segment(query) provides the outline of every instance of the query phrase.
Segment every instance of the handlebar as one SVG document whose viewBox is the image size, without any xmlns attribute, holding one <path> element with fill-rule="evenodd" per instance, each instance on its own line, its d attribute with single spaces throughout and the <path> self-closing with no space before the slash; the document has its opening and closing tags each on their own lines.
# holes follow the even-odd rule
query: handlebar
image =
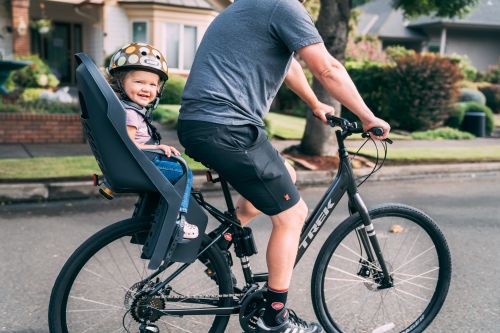
<svg viewBox="0 0 500 333">
<path fill-rule="evenodd" d="M 372 128 L 365 132 L 360 126 L 359 128 L 357 123 L 348 121 L 347 119 L 331 115 L 326 115 L 327 123 L 332 127 L 340 127 L 344 131 L 346 136 L 357 133 L 361 133 L 363 137 L 369 137 L 369 132 L 370 132 L 377 136 L 381 136 L 384 132 L 382 128 L 378 127 Z M 387 138 L 383 140 L 391 144 L 392 144 L 392 140 Z"/>
</svg>

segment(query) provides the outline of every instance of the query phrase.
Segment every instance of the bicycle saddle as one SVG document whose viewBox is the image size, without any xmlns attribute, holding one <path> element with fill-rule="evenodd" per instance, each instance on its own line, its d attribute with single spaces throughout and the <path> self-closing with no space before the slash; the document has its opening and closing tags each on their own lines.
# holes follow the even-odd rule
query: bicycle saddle
<svg viewBox="0 0 500 333">
<path fill-rule="evenodd" d="M 202 237 L 179 243 L 175 249 L 170 247 L 176 227 L 176 221 L 187 179 L 186 175 L 173 186 L 161 173 L 144 153 L 130 139 L 126 131 L 125 112 L 119 100 L 97 67 L 85 53 L 79 53 L 75 55 L 77 63 L 76 75 L 81 112 L 81 118 L 86 137 L 101 170 L 114 193 L 144 193 L 151 192 L 160 194 L 162 198 L 153 226 L 143 249 L 143 258 L 151 259 L 148 268 L 157 269 L 164 261 L 193 262 L 196 258 L 201 243 Z M 195 200 L 191 200 L 187 217 L 189 222 L 198 226 L 200 236 L 204 234 L 207 225 L 208 217 Z M 183 168 L 188 167 L 182 162 Z"/>
</svg>

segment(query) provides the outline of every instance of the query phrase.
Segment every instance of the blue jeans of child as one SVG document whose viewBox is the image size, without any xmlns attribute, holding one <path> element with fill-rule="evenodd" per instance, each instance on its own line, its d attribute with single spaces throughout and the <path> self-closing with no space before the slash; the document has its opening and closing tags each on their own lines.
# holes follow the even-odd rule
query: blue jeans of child
<svg viewBox="0 0 500 333">
<path fill-rule="evenodd" d="M 162 173 L 170 182 L 170 183 L 175 184 L 184 174 L 182 166 L 175 160 L 161 155 L 159 155 L 153 159 L 153 162 Z M 190 169 L 188 169 L 188 177 L 184 194 L 182 200 L 180 208 L 180 212 L 186 213 L 188 209 L 189 202 L 192 184 L 192 173 Z"/>
</svg>

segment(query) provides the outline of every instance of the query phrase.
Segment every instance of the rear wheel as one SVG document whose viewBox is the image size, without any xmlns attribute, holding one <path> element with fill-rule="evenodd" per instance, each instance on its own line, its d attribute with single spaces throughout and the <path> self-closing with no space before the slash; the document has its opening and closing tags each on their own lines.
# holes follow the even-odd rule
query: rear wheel
<svg viewBox="0 0 500 333">
<path fill-rule="evenodd" d="M 449 250 L 444 236 L 430 217 L 411 207 L 394 204 L 390 204 L 371 210 L 370 214 L 383 255 L 393 282 L 391 287 L 385 288 L 380 285 L 380 275 L 382 271 L 378 263 L 369 263 L 358 235 L 358 230 L 364 227 L 361 218 L 358 214 L 350 217 L 335 229 L 323 246 L 314 267 L 312 282 L 312 295 L 315 312 L 324 328 L 329 332 L 422 332 L 432 321 L 439 311 L 447 295 L 451 276 L 451 262 Z"/>
<path fill-rule="evenodd" d="M 148 261 L 140 258 L 142 246 L 131 242 L 132 236 L 148 232 L 150 223 L 131 219 L 116 223 L 102 230 L 83 243 L 68 260 L 59 275 L 53 288 L 49 308 L 49 324 L 51 333 L 108 332 L 137 332 L 141 322 L 153 323 L 163 332 L 224 332 L 230 316 L 219 316 L 211 315 L 174 317 L 152 313 L 149 309 L 178 309 L 226 306 L 231 304 L 231 298 L 218 298 L 217 295 L 233 293 L 233 288 L 228 265 L 221 252 L 216 246 L 210 247 L 203 256 L 178 275 L 159 293 L 152 298 L 146 296 L 147 291 L 152 289 L 159 281 L 163 281 L 180 265 L 176 264 L 162 273 L 150 283 L 145 285 L 139 282 L 155 272 L 147 269 Z M 208 236 L 204 235 L 203 245 L 211 241 Z"/>
</svg>

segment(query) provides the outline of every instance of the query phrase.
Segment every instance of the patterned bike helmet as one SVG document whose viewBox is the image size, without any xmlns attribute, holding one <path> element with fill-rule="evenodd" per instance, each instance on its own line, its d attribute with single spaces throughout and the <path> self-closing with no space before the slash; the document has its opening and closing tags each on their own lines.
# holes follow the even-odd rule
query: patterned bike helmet
<svg viewBox="0 0 500 333">
<path fill-rule="evenodd" d="M 131 43 L 126 45 L 119 50 L 112 56 L 108 69 L 109 74 L 113 75 L 118 71 L 124 69 L 130 69 L 145 70 L 153 72 L 159 75 L 161 80 L 164 81 L 168 80 L 168 69 L 166 59 L 160 51 L 150 45 L 143 43 Z"/>
</svg>

